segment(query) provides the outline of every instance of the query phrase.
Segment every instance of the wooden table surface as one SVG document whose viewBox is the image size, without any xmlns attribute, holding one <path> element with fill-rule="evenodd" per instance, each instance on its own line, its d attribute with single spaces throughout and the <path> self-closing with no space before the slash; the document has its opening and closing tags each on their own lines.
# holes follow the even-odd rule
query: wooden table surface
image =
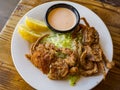
<svg viewBox="0 0 120 90">
<path fill-rule="evenodd" d="M 11 44 L 11 38 L 15 27 L 17 23 L 25 13 L 34 7 L 38 5 L 52 0 L 21 0 L 14 11 L 0 34 L 0 90 L 35 90 L 25 82 L 18 73 L 14 66 L 11 56 L 10 48 Z M 71 1 L 78 3 L 87 7 L 97 14 L 105 23 L 107 26 L 109 30 L 113 41 L 114 49 L 113 61 L 116 63 L 114 68 L 110 70 L 105 80 L 103 80 L 100 84 L 96 86 L 93 90 L 120 90 L 120 7 L 114 7 L 110 5 L 102 3 L 98 1 L 92 0 L 68 0 Z"/>
</svg>

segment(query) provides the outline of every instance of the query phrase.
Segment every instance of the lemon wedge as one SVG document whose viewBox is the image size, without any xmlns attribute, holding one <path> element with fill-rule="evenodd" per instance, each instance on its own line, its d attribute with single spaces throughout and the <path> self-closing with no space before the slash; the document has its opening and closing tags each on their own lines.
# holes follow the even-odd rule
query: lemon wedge
<svg viewBox="0 0 120 90">
<path fill-rule="evenodd" d="M 25 24 L 30 28 L 33 30 L 37 31 L 38 32 L 45 32 L 49 30 L 45 23 L 41 21 L 34 19 L 30 17 L 26 17 Z"/>
<path fill-rule="evenodd" d="M 22 38 L 26 40 L 31 43 L 35 42 L 41 35 L 41 34 L 36 32 L 33 30 L 32 30 L 28 27 L 22 24 L 18 26 L 18 32 Z"/>
</svg>

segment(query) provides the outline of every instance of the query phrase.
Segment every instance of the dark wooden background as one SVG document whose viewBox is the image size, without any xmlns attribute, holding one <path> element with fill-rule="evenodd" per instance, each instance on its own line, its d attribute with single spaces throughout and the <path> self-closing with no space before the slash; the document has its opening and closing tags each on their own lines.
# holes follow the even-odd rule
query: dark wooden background
<svg viewBox="0 0 120 90">
<path fill-rule="evenodd" d="M 18 73 L 15 67 L 14 66 L 11 56 L 11 40 L 12 34 L 17 23 L 26 12 L 38 5 L 49 1 L 54 1 L 52 0 L 21 0 L 18 5 L 17 5 L 15 10 L 12 14 L 8 20 L 8 21 L 2 30 L 2 31 L 0 34 L 0 90 L 34 90 L 33 88 L 24 81 Z M 120 7 L 114 7 L 110 5 L 100 2 L 98 1 L 100 0 L 68 0 L 71 1 L 78 3 L 87 7 L 97 14 L 105 23 L 108 28 L 112 38 L 113 42 L 114 50 L 113 61 L 116 63 L 114 68 L 111 69 L 107 75 L 106 79 L 102 81 L 99 85 L 98 85 L 92 90 L 120 90 Z M 2 0 L 0 0 L 0 7 L 1 5 L 1 1 L 4 1 Z M 3 0 L 5 1 L 9 1 L 10 0 Z M 0 21 L 1 22 L 3 22 L 3 20 Z M 9 9 L 10 8 L 6 9 L 9 10 Z M 7 8 L 7 5 L 6 6 Z"/>
</svg>

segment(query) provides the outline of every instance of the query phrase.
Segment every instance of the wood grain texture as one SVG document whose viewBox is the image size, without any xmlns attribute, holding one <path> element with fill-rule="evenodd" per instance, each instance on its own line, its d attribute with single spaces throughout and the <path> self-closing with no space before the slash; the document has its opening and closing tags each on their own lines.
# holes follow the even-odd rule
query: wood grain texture
<svg viewBox="0 0 120 90">
<path fill-rule="evenodd" d="M 34 7 L 38 5 L 52 0 L 21 0 L 12 14 L 5 26 L 0 34 L 0 90 L 17 90 L 15 89 L 22 90 L 35 90 L 25 82 L 18 73 L 13 64 L 10 51 L 11 44 L 11 40 L 12 34 L 17 23 L 24 14 L 28 11 Z M 102 3 L 98 1 L 92 0 L 69 0 L 80 4 L 81 4 L 87 7 L 97 14 L 100 18 L 104 21 L 108 28 L 112 37 L 114 47 L 114 51 L 113 60 L 114 60 L 116 64 L 114 68 L 110 70 L 105 80 L 103 80 L 100 84 L 96 86 L 93 90 L 120 90 L 120 7 L 114 7 L 107 4 Z"/>
</svg>

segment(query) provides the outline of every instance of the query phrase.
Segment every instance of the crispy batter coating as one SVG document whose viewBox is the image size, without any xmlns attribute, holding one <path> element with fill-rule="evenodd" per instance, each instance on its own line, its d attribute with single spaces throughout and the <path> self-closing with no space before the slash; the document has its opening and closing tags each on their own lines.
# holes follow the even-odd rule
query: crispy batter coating
<svg viewBox="0 0 120 90">
<path fill-rule="evenodd" d="M 54 63 L 53 62 L 50 66 L 50 70 L 48 74 L 48 78 L 56 80 L 57 79 L 58 80 L 59 79 L 63 79 L 67 76 L 69 69 L 68 64 L 63 60 L 60 59 L 58 60 Z"/>
<path fill-rule="evenodd" d="M 100 46 L 99 39 L 99 35 L 97 31 L 96 31 L 94 27 L 90 27 L 86 20 L 83 18 L 82 18 L 85 22 L 86 26 L 82 25 L 81 24 L 83 37 L 82 40 L 83 48 L 82 48 L 83 50 L 81 55 L 80 56 L 80 63 L 81 69 L 80 71 L 83 76 L 90 76 L 96 74 L 103 73 L 105 79 L 106 74 L 105 67 L 105 66 L 109 69 L 110 69 L 115 65 L 113 64 L 115 63 L 111 62 L 108 61 L 103 53 L 103 52 Z"/>
<path fill-rule="evenodd" d="M 39 69 L 43 72 L 43 73 L 48 75 L 48 78 L 55 80 L 58 80 L 67 78 L 68 75 L 79 75 L 88 76 L 95 75 L 101 73 L 103 73 L 104 77 L 106 76 L 105 66 L 109 69 L 111 69 L 114 65 L 114 63 L 113 62 L 109 62 L 103 53 L 103 52 L 100 46 L 99 39 L 99 35 L 97 31 L 96 31 L 94 27 L 90 27 L 90 26 L 86 20 L 85 18 L 82 18 L 86 25 L 80 24 L 78 28 L 73 33 L 72 31 L 71 36 L 72 36 L 77 49 L 73 50 L 66 48 L 59 48 L 54 45 L 54 44 L 46 42 L 41 42 L 43 38 L 47 37 L 48 35 L 48 34 L 41 36 L 36 42 L 32 44 L 30 51 L 31 51 L 30 54 L 26 54 L 26 57 Z M 80 35 L 78 34 L 82 34 L 82 39 L 80 42 L 80 39 L 75 39 Z"/>
</svg>

